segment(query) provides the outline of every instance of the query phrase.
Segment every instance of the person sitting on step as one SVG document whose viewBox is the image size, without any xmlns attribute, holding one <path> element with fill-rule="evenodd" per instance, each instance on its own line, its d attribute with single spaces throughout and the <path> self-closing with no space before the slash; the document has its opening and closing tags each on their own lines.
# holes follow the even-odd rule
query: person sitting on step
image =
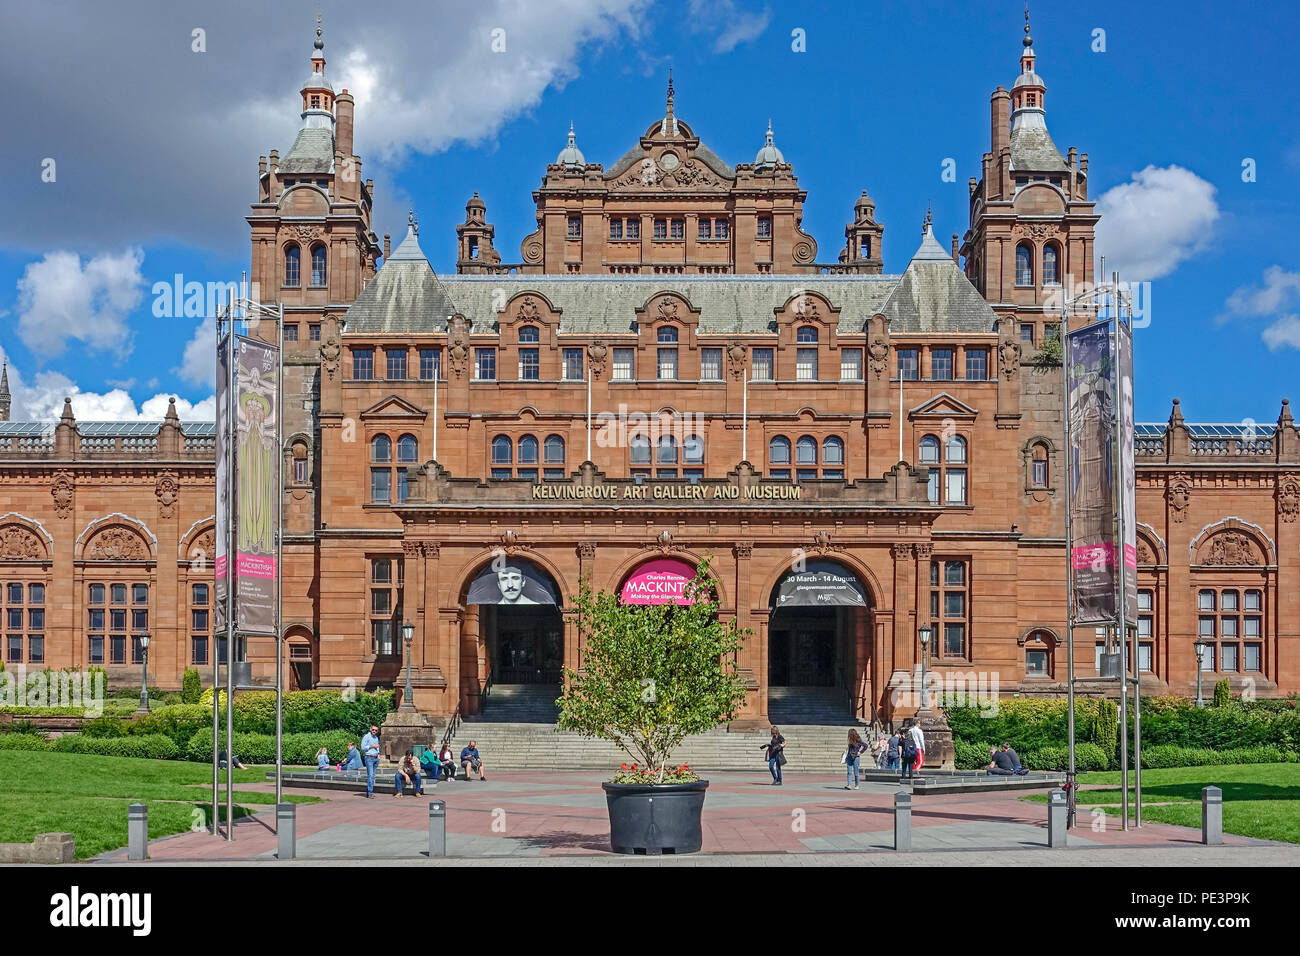
<svg viewBox="0 0 1300 956">
<path fill-rule="evenodd" d="M 462 749 L 460 756 L 460 763 L 467 780 L 472 772 L 479 774 L 479 779 L 485 782 L 486 778 L 483 772 L 484 766 L 476 746 L 476 741 L 470 740 L 468 746 Z"/>
</svg>

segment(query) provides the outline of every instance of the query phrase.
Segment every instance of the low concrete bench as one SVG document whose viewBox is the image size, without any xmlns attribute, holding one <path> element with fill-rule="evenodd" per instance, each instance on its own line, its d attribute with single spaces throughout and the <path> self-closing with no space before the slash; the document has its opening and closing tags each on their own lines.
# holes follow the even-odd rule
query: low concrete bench
<svg viewBox="0 0 1300 956">
<path fill-rule="evenodd" d="M 283 771 L 281 777 L 282 785 L 287 787 L 365 792 L 368 775 L 364 769 L 339 771 L 335 770 L 317 771 L 304 769 Z M 396 765 L 378 768 L 375 779 L 375 791 L 391 791 Z M 438 783 L 427 776 L 422 776 L 422 781 L 427 792 Z M 266 773 L 267 779 L 273 781 L 276 773 L 272 770 Z"/>
<path fill-rule="evenodd" d="M 0 864 L 60 864 L 75 862 L 75 840 L 71 833 L 46 833 L 36 835 L 32 843 L 0 843 Z"/>
</svg>

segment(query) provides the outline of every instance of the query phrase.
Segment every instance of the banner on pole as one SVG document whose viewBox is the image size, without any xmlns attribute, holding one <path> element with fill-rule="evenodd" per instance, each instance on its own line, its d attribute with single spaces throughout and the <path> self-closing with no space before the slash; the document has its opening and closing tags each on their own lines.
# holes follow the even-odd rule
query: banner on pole
<svg viewBox="0 0 1300 956">
<path fill-rule="evenodd" d="M 1116 598 L 1119 591 L 1119 567 L 1115 529 L 1119 476 L 1115 444 L 1116 428 L 1116 358 L 1110 323 L 1101 322 L 1070 332 L 1070 365 L 1067 376 L 1067 404 L 1072 442 L 1068 479 L 1071 483 L 1071 539 L 1069 544 L 1073 581 L 1071 600 L 1075 624 L 1110 623 L 1116 619 Z"/>
<path fill-rule="evenodd" d="M 229 590 L 229 557 L 227 551 L 228 532 L 230 524 L 230 479 L 231 471 L 228 410 L 230 373 L 230 353 L 233 336 L 227 333 L 218 344 L 216 381 L 216 521 L 214 567 L 214 612 L 215 634 L 222 635 L 227 627 L 226 603 Z"/>
<path fill-rule="evenodd" d="M 1138 612 L 1137 603 L 1136 491 L 1134 437 L 1134 401 L 1133 344 L 1131 327 L 1123 322 L 1117 322 L 1117 337 L 1121 430 L 1119 464 L 1122 527 L 1123 537 L 1123 588 L 1126 623 L 1136 627 Z"/>
<path fill-rule="evenodd" d="M 234 595 L 236 628 L 241 632 L 276 635 L 277 570 L 280 544 L 277 523 L 277 497 L 280 487 L 280 457 L 278 445 L 278 349 L 273 345 L 245 336 L 235 336 L 235 438 L 233 480 L 235 494 L 233 516 L 235 535 Z"/>
</svg>

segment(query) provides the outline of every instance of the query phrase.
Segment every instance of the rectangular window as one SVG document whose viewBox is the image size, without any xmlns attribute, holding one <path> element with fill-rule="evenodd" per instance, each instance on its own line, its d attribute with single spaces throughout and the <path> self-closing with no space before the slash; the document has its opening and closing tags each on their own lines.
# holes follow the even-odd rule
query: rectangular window
<svg viewBox="0 0 1300 956">
<path fill-rule="evenodd" d="M 946 491 L 945 504 L 965 505 L 967 498 L 966 469 L 948 468 L 945 472 L 945 485 Z"/>
<path fill-rule="evenodd" d="M 405 468 L 398 468 L 396 471 L 396 501 L 399 503 L 406 503 L 408 495 L 408 483 L 407 472 Z"/>
<path fill-rule="evenodd" d="M 940 561 L 932 561 L 929 575 L 931 584 L 930 607 L 933 627 L 934 653 L 944 658 L 967 659 L 969 652 L 967 643 L 970 608 L 970 594 L 965 561 L 942 561 L 942 590 L 940 590 Z"/>
<path fill-rule="evenodd" d="M 1032 345 L 1034 341 L 1034 326 L 1031 324 L 1022 324 L 1020 327 L 1020 335 L 1021 341 Z"/>
<path fill-rule="evenodd" d="M 584 377 L 584 363 L 583 350 L 579 348 L 563 349 L 564 380 L 581 381 Z"/>
<path fill-rule="evenodd" d="M 841 349 L 841 380 L 852 381 L 859 381 L 863 379 L 862 360 L 862 349 Z"/>
<path fill-rule="evenodd" d="M 371 502 L 378 504 L 389 504 L 391 500 L 391 469 L 385 468 L 371 468 Z"/>
<path fill-rule="evenodd" d="M 899 378 L 904 381 L 917 381 L 919 377 L 919 350 L 914 348 L 898 349 Z"/>
<path fill-rule="evenodd" d="M 372 654 L 378 657 L 392 656 L 394 652 L 393 645 L 393 622 L 389 620 L 371 620 L 372 636 Z"/>
<path fill-rule="evenodd" d="M 31 583 L 28 588 L 28 603 L 34 605 L 40 605 L 44 603 L 45 586 L 40 583 Z"/>
<path fill-rule="evenodd" d="M 987 379 L 988 357 L 987 349 L 967 349 L 965 356 L 965 378 L 970 381 L 983 381 Z"/>
<path fill-rule="evenodd" d="M 29 637 L 29 655 L 28 659 L 30 663 L 44 663 L 44 641 L 43 634 L 31 634 Z"/>
<path fill-rule="evenodd" d="M 815 381 L 818 377 L 817 363 L 818 359 L 818 350 L 814 348 L 798 348 L 796 358 L 796 379 L 800 381 Z"/>
<path fill-rule="evenodd" d="M 104 651 L 104 639 L 103 635 L 90 635 L 88 639 L 89 643 L 88 654 L 89 652 L 89 663 L 98 664 L 102 664 L 105 662 Z"/>
<path fill-rule="evenodd" d="M 298 325 L 285 325 L 283 330 L 285 342 L 298 342 Z"/>
<path fill-rule="evenodd" d="M 1048 653 L 1044 650 L 1027 650 L 1026 655 L 1026 677 L 1048 677 Z"/>
<path fill-rule="evenodd" d="M 537 381 L 540 377 L 540 365 L 539 350 L 532 348 L 519 349 L 519 380 Z"/>
<path fill-rule="evenodd" d="M 711 220 L 701 218 L 698 222 L 698 233 L 697 238 L 703 240 L 712 239 L 712 225 Z"/>
<path fill-rule="evenodd" d="M 352 352 L 353 360 L 353 380 L 373 380 L 373 370 L 374 350 L 368 348 L 354 348 Z"/>
<path fill-rule="evenodd" d="M 386 380 L 399 381 L 406 379 L 407 359 L 407 351 L 403 349 L 386 349 Z"/>
<path fill-rule="evenodd" d="M 964 658 L 965 636 L 965 625 L 960 623 L 945 623 L 943 627 L 943 656 L 947 658 Z"/>
<path fill-rule="evenodd" d="M 496 359 L 495 350 L 490 348 L 481 348 L 476 350 L 475 380 L 496 380 Z"/>
<path fill-rule="evenodd" d="M 667 219 L 655 219 L 653 226 L 653 238 L 657 240 L 666 239 L 668 234 Z"/>
<path fill-rule="evenodd" d="M 677 376 L 677 358 L 678 352 L 676 348 L 659 348 L 658 353 L 658 379 L 663 380 L 675 380 Z"/>
<path fill-rule="evenodd" d="M 717 381 L 722 379 L 722 358 L 723 350 L 719 348 L 706 348 L 701 350 L 701 380 Z"/>
<path fill-rule="evenodd" d="M 726 239 L 729 235 L 729 224 L 727 220 L 723 219 L 719 219 L 714 221 L 714 237 L 718 239 Z"/>
<path fill-rule="evenodd" d="M 615 348 L 613 355 L 613 381 L 632 381 L 634 377 L 634 364 L 635 350 L 628 348 Z"/>
<path fill-rule="evenodd" d="M 670 239 L 679 240 L 684 238 L 684 219 L 672 219 L 670 222 Z"/>
<path fill-rule="evenodd" d="M 628 219 L 626 222 L 626 239 L 640 239 L 640 219 Z"/>
<path fill-rule="evenodd" d="M 196 635 L 191 636 L 191 663 L 196 664 L 208 664 L 208 639 L 207 635 Z"/>
<path fill-rule="evenodd" d="M 1145 642 L 1140 642 L 1138 646 L 1138 659 L 1140 671 L 1150 673 L 1153 669 L 1152 663 L 1153 659 L 1153 644 Z"/>
<path fill-rule="evenodd" d="M 582 222 L 580 216 L 569 216 L 567 220 L 567 237 L 571 239 L 581 238 L 582 232 Z"/>
<path fill-rule="evenodd" d="M 420 369 L 420 380 L 437 380 L 441 378 L 440 365 L 441 349 L 421 349 L 419 353 Z"/>
<path fill-rule="evenodd" d="M 1246 643 L 1243 649 L 1243 663 L 1242 670 L 1249 672 L 1257 672 L 1261 670 L 1261 645 L 1257 643 Z"/>
<path fill-rule="evenodd" d="M 110 645 L 110 658 L 109 662 L 112 664 L 122 664 L 126 662 L 126 640 L 124 634 L 112 634 L 109 639 Z"/>
<path fill-rule="evenodd" d="M 770 239 L 772 236 L 772 222 L 770 217 L 760 216 L 757 220 L 757 238 L 762 239 Z"/>
<path fill-rule="evenodd" d="M 132 603 L 137 605 L 148 604 L 148 584 L 136 584 L 132 586 Z"/>
<path fill-rule="evenodd" d="M 935 381 L 949 381 L 953 379 L 953 350 L 944 348 L 931 349 L 931 379 Z"/>
<path fill-rule="evenodd" d="M 21 634 L 10 634 L 7 639 L 6 656 L 6 660 L 11 663 L 21 663 L 23 660 L 23 639 Z"/>
<path fill-rule="evenodd" d="M 609 238 L 612 240 L 618 240 L 623 238 L 623 220 L 619 219 L 611 219 L 609 223 Z"/>
<path fill-rule="evenodd" d="M 774 379 L 774 350 L 770 348 L 755 348 L 752 352 L 751 368 L 753 380 L 770 381 Z"/>
<path fill-rule="evenodd" d="M 320 341 L 321 335 L 321 328 L 319 323 L 313 323 L 309 325 L 309 340 L 315 342 Z"/>
<path fill-rule="evenodd" d="M 141 664 L 144 660 L 144 650 L 142 646 L 138 635 L 131 636 L 131 663 L 136 664 Z"/>
<path fill-rule="evenodd" d="M 1032 481 L 1033 487 L 1040 488 L 1046 487 L 1047 481 L 1047 462 L 1042 460 L 1034 460 L 1032 463 Z"/>
<path fill-rule="evenodd" d="M 1238 670 L 1238 648 L 1236 644 L 1223 644 L 1221 647 L 1221 666 L 1220 670 L 1224 672 L 1234 672 Z"/>
</svg>

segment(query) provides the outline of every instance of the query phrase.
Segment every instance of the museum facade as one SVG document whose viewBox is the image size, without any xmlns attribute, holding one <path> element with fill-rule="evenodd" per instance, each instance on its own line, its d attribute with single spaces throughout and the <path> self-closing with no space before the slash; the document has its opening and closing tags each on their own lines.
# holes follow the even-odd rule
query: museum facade
<svg viewBox="0 0 1300 956">
<path fill-rule="evenodd" d="M 398 245 L 372 231 L 373 186 L 353 151 L 354 100 L 331 89 L 318 31 L 297 137 L 288 152 L 260 159 L 249 278 L 285 311 L 283 651 L 293 687 L 404 686 L 403 623 L 413 625 L 409 655 L 415 706 L 438 719 L 482 712 L 499 684 L 561 685 L 561 667 L 582 668 L 582 644 L 570 606 L 582 580 L 637 604 L 672 600 L 704 561 L 724 618 L 750 630 L 738 662 L 750 692 L 740 720 L 746 725 L 803 713 L 885 720 L 911 711 L 920 659 L 942 679 L 980 679 L 1006 696 L 1065 692 L 1065 507 L 1059 302 L 1062 287 L 1093 282 L 1094 212 L 1085 153 L 1059 152 L 1046 128 L 1045 87 L 1027 34 L 1014 84 L 991 95 L 990 147 L 970 185 L 970 228 L 943 247 L 927 214 L 904 272 L 882 274 L 883 227 L 865 190 L 855 202 L 836 261 L 819 262 L 816 241 L 801 230 L 803 193 L 769 123 L 753 163 L 724 163 L 678 115 L 671 80 L 664 110 L 611 167 L 585 161 L 573 129 L 534 193 L 538 227 L 505 263 L 477 192 L 456 229 L 457 274 L 435 275 L 413 214 Z M 122 684 L 140 678 L 138 634 L 149 633 L 150 681 L 169 688 L 225 650 L 212 631 L 213 425 L 77 423 L 71 402 L 59 422 L 8 422 L 7 382 L 0 409 L 0 557 L 6 666 L 104 666 Z M 1176 399 L 1167 423 L 1138 426 L 1139 620 L 1133 664 L 1149 693 L 1195 693 L 1198 637 L 1208 646 L 1203 675 L 1261 695 L 1300 691 L 1300 435 L 1285 402 L 1273 426 L 1189 425 Z M 259 681 L 274 675 L 275 640 L 250 638 L 247 654 Z M 1097 674 L 1097 644 L 1092 629 L 1075 632 L 1078 674 Z"/>
</svg>

